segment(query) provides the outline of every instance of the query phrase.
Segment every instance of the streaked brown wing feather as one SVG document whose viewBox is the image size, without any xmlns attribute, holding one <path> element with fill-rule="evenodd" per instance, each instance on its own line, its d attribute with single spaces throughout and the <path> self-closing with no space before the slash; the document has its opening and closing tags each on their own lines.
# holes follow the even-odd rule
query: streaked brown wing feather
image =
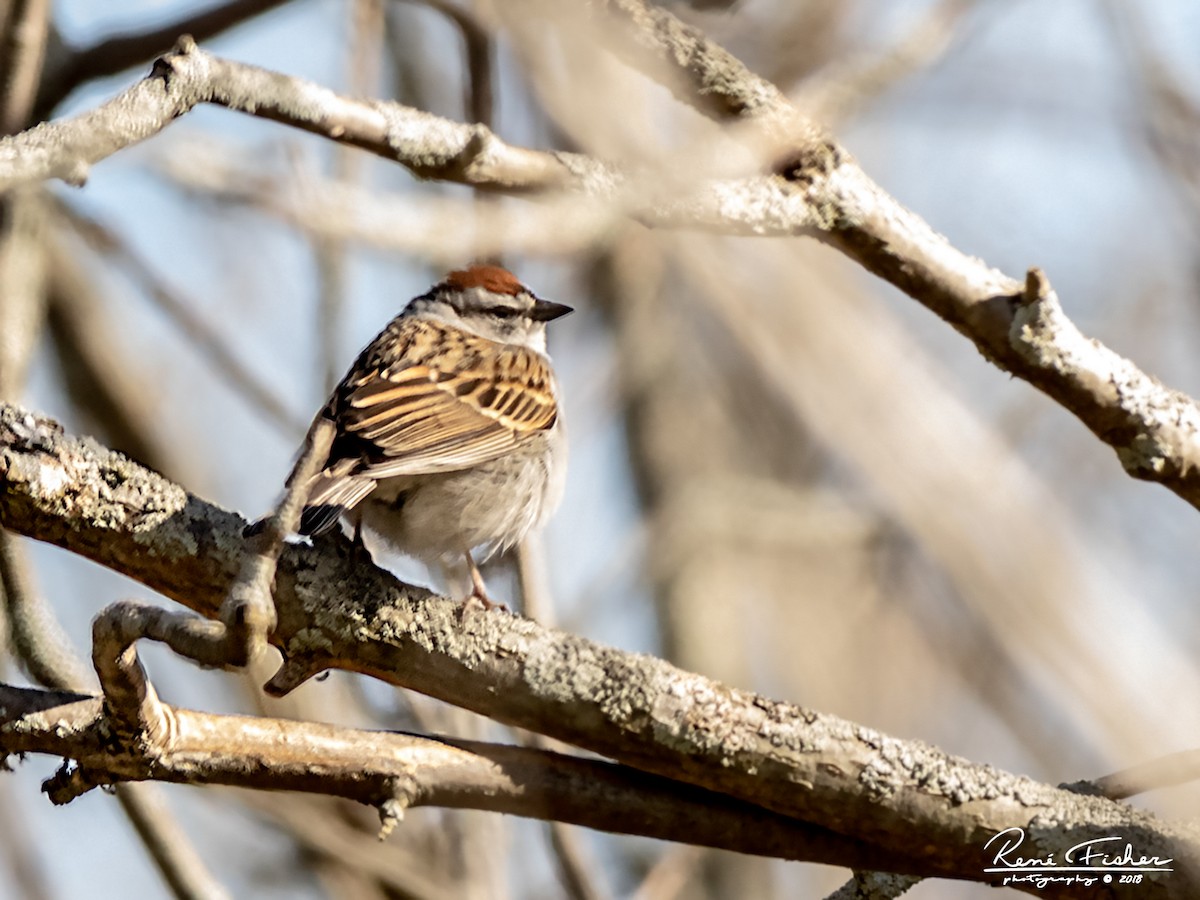
<svg viewBox="0 0 1200 900">
<path fill-rule="evenodd" d="M 456 470 L 498 458 L 533 435 L 554 425 L 557 415 L 552 376 L 546 357 L 522 347 L 498 344 L 440 323 L 425 320 L 399 319 L 389 329 L 390 343 L 373 358 L 364 356 L 361 376 L 351 381 L 337 398 L 336 413 L 341 431 L 366 443 L 369 451 L 358 473 L 375 478 Z M 448 358 L 457 361 L 452 368 L 438 363 Z"/>
</svg>

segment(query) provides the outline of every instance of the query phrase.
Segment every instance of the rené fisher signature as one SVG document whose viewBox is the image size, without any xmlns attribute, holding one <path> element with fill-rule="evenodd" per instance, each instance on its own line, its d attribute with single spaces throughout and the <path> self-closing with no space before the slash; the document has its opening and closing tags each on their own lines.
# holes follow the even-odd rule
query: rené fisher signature
<svg viewBox="0 0 1200 900">
<path fill-rule="evenodd" d="M 992 865 L 983 869 L 986 874 L 1004 874 L 1006 884 L 1011 880 L 1029 882 L 1059 883 L 1065 879 L 1092 882 L 1095 875 L 1106 884 L 1112 882 L 1112 873 L 1120 873 L 1122 882 L 1138 883 L 1143 873 L 1173 872 L 1172 859 L 1141 853 L 1135 850 L 1131 842 L 1118 835 L 1097 838 L 1075 844 L 1059 854 L 1043 852 L 1039 855 L 1025 856 L 1020 852 L 1027 836 L 1022 828 L 1015 827 L 996 833 L 983 848 L 990 853 Z"/>
</svg>

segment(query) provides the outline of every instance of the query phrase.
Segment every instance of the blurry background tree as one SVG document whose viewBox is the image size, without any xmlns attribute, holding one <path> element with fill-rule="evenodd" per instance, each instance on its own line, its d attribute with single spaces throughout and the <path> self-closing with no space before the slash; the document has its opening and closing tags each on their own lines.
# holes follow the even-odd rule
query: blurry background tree
<svg viewBox="0 0 1200 900">
<path fill-rule="evenodd" d="M 46 411 L 219 503 L 257 515 L 274 500 L 307 420 L 355 352 L 410 297 L 469 256 L 497 254 L 538 292 L 576 305 L 551 347 L 564 383 L 573 457 L 567 499 L 540 548 L 525 547 L 519 569 L 531 615 L 603 642 L 662 655 L 686 668 L 1054 783 L 1094 775 L 1199 742 L 1195 667 L 1200 521 L 1177 495 L 1128 479 L 1103 445 L 1044 395 L 988 366 L 957 333 L 840 255 L 809 240 L 725 236 L 566 217 L 517 199 L 482 203 L 466 186 L 418 180 L 392 162 L 263 120 L 200 107 L 171 129 L 98 165 L 82 191 L 51 183 L 4 194 L 0 208 L 0 396 Z M 1080 326 L 1177 388 L 1199 394 L 1196 238 L 1200 206 L 1200 9 L 1189 3 L 747 0 L 677 9 L 831 128 L 876 180 L 960 247 L 1011 273 L 1042 265 Z M 215 54 L 312 80 L 344 95 L 393 99 L 453 120 L 486 124 L 514 145 L 578 150 L 635 168 L 683 159 L 677 174 L 747 165 L 710 123 L 534 4 L 443 0 L 231 0 L 227 3 L 0 0 L 0 128 L 6 133 L 91 108 L 132 81 L 185 31 Z M 184 824 L 198 855 L 234 896 L 439 897 L 720 897 L 817 896 L 843 882 L 846 873 L 465 812 L 417 809 L 384 845 L 372 811 L 327 798 L 122 786 L 121 804 L 144 835 Z M 52 766 L 37 759 L 0 781 L 0 897 L 162 896 L 165 889 L 114 805 L 96 794 L 53 809 L 36 792 Z M 59 550 L 0 536 L 8 648 L 3 677 L 20 667 L 43 684 L 84 684 L 90 618 L 109 600 L 146 590 Z M 272 702 L 251 678 L 207 674 L 155 647 L 144 651 L 161 694 L 184 706 L 504 739 L 500 727 L 439 703 L 343 673 Z M 1196 793 L 1180 788 L 1146 801 L 1168 815 L 1195 814 Z M 983 886 L 922 884 L 916 897 L 982 897 Z M 166 869 L 201 871 L 180 839 Z M 426 575 L 390 556 L 384 561 L 420 583 Z"/>
</svg>

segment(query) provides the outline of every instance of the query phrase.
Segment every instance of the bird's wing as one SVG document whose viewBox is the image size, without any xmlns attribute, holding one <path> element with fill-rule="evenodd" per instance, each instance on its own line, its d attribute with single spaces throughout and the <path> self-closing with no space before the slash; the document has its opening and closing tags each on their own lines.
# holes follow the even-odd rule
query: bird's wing
<svg viewBox="0 0 1200 900">
<path fill-rule="evenodd" d="M 352 440 L 362 462 L 356 473 L 375 479 L 458 470 L 496 459 L 539 432 L 552 428 L 558 415 L 553 376 L 546 357 L 528 348 L 494 342 L 438 321 L 400 317 L 389 328 L 387 340 L 372 355 L 369 351 L 338 391 L 333 408 L 340 431 Z"/>
</svg>

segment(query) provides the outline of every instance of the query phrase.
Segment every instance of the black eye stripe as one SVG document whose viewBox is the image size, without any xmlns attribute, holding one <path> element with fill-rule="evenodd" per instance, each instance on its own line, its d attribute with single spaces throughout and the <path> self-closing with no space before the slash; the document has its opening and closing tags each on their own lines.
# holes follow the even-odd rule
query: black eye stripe
<svg viewBox="0 0 1200 900">
<path fill-rule="evenodd" d="M 506 306 L 494 306 L 489 309 L 490 313 L 501 318 L 515 318 L 526 314 L 522 310 Z"/>
</svg>

